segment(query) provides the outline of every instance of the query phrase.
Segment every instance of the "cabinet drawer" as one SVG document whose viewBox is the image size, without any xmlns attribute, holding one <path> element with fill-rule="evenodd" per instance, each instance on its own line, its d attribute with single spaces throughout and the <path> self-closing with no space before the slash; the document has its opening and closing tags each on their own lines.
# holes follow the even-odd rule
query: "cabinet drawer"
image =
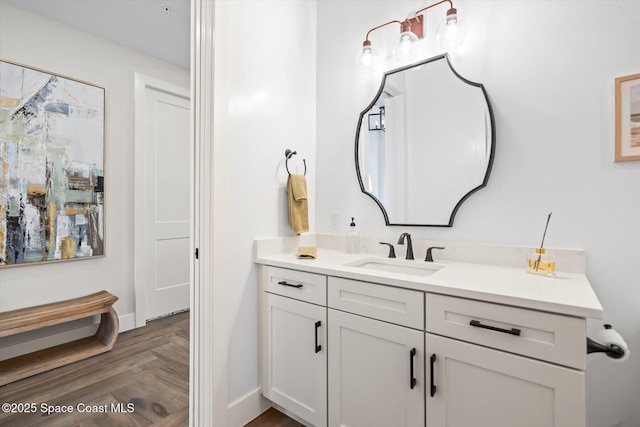
<svg viewBox="0 0 640 427">
<path fill-rule="evenodd" d="M 327 292 L 328 306 L 332 308 L 384 321 L 417 329 L 423 329 L 424 319 L 424 308 L 422 292 L 351 280 L 333 277 L 329 277 Z"/>
<path fill-rule="evenodd" d="M 289 297 L 316 304 L 326 306 L 326 276 L 322 275 L 274 267 L 267 266 L 263 268 L 263 290 L 267 292 Z"/>
<path fill-rule="evenodd" d="M 426 294 L 426 331 L 511 352 L 583 370 L 585 366 L 586 344 L 585 319 L 577 318 L 496 304 L 434 294 Z"/>
</svg>

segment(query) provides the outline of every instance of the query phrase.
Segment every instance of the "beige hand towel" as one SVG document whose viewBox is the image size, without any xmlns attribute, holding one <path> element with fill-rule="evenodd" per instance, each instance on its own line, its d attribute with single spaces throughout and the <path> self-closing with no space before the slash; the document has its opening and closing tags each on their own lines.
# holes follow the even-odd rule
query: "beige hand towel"
<svg viewBox="0 0 640 427">
<path fill-rule="evenodd" d="M 308 207 L 306 179 L 304 175 L 295 175 L 289 174 L 287 183 L 289 222 L 295 234 L 300 234 L 309 231 L 308 214 Z"/>
<path fill-rule="evenodd" d="M 315 247 L 298 247 L 298 258 L 303 259 L 316 259 L 317 257 L 317 248 Z"/>
</svg>

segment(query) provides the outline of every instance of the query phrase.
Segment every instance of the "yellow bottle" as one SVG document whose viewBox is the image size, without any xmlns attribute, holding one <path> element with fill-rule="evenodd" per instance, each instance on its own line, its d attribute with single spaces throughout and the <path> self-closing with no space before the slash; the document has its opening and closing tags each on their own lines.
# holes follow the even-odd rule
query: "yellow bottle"
<svg viewBox="0 0 640 427">
<path fill-rule="evenodd" d="M 535 253 L 528 255 L 528 272 L 530 273 L 543 275 L 550 276 L 555 276 L 555 261 L 553 257 L 546 254 L 544 248 L 536 248 Z"/>
</svg>

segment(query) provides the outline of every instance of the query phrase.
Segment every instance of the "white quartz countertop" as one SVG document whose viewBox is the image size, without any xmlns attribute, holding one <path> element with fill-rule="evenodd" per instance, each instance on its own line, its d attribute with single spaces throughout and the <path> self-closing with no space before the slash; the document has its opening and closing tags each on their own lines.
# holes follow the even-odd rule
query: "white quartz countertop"
<svg viewBox="0 0 640 427">
<path fill-rule="evenodd" d="M 585 274 L 565 273 L 556 273 L 556 277 L 549 277 L 526 273 L 526 267 L 518 268 L 480 264 L 460 263 L 451 261 L 433 262 L 433 266 L 442 266 L 441 269 L 425 277 L 411 274 L 373 270 L 347 265 L 366 259 L 387 260 L 383 257 L 371 254 L 348 254 L 338 250 L 318 248 L 318 258 L 312 260 L 298 259 L 296 253 L 259 254 L 255 258 L 256 263 L 326 275 L 376 283 L 427 292 L 443 294 L 556 313 L 578 317 L 603 319 L 603 309 Z M 426 263 L 417 259 L 414 263 Z"/>
</svg>

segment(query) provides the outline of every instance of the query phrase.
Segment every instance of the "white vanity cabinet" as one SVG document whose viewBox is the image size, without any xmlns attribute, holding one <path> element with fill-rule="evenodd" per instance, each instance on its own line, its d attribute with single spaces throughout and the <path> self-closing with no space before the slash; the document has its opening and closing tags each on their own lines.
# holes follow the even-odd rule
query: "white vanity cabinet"
<svg viewBox="0 0 640 427">
<path fill-rule="evenodd" d="M 370 427 L 424 427 L 424 346 L 422 293 L 418 292 L 368 283 L 328 277 L 328 356 L 329 426 Z M 398 325 L 374 319 L 391 319 Z M 404 325 L 418 326 L 413 329 Z"/>
<path fill-rule="evenodd" d="M 441 427 L 485 426 L 496 427 L 540 427 L 545 426 L 584 427 L 585 421 L 584 371 L 548 363 L 562 361 L 566 366 L 584 367 L 585 344 L 584 319 L 426 293 L 426 348 L 427 369 L 426 425 Z"/>
<path fill-rule="evenodd" d="M 404 278 L 375 284 L 374 276 L 361 277 L 346 271 L 353 279 L 340 277 L 340 267 L 306 271 L 264 265 L 262 269 L 263 309 L 262 336 L 263 395 L 315 427 L 585 427 L 585 398 L 586 318 L 590 312 L 601 314 L 601 309 L 589 286 L 585 291 L 584 310 L 568 310 L 559 305 L 542 305 L 526 298 L 506 300 L 489 292 L 463 295 L 443 285 L 417 285 Z M 495 276 L 508 274 L 535 296 L 542 285 L 564 286 L 563 295 L 568 294 L 565 286 L 574 285 L 570 279 L 540 282 L 515 270 L 496 269 Z M 490 268 L 477 268 L 486 275 Z"/>
<path fill-rule="evenodd" d="M 326 288 L 326 276 L 269 267 L 263 269 L 262 318 L 262 391 L 264 396 L 315 426 L 326 426 L 327 412 L 327 391 Z"/>
</svg>

